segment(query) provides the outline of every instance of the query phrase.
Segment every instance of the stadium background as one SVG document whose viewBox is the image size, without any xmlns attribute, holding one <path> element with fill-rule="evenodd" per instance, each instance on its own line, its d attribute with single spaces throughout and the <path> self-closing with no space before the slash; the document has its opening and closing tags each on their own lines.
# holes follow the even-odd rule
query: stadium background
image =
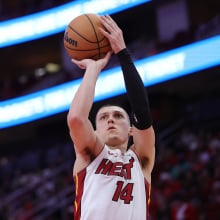
<svg viewBox="0 0 220 220">
<path fill-rule="evenodd" d="M 220 143 L 219 122 L 220 66 L 218 66 L 149 87 L 148 91 L 157 137 L 157 157 L 152 182 L 152 192 L 151 219 L 219 219 L 220 213 L 218 208 L 220 204 Z M 74 153 L 66 124 L 66 112 L 26 124 L 0 130 L 0 193 L 1 197 L 0 206 L 0 219 L 72 219 L 72 205 L 74 190 L 71 173 L 74 160 Z M 126 42 L 133 55 L 134 60 L 150 56 L 220 34 L 219 24 L 220 20 L 220 4 L 218 0 L 190 0 L 180 1 L 156 0 L 111 15 L 123 30 Z M 0 81 L 0 97 L 1 101 L 33 92 L 82 77 L 81 72 L 70 64 L 62 45 L 63 33 L 62 33 L 29 42 L 4 48 L 0 52 L 0 64 L 1 68 Z M 0 1 L 1 21 L 64 4 L 69 1 Z M 126 104 L 126 97 L 122 95 L 114 98 L 96 103 L 95 108 L 107 101 L 122 102 Z M 165 9 L 170 10 L 175 6 L 180 10 L 166 15 L 169 17 L 162 17 L 161 11 Z M 187 20 L 174 20 L 178 14 L 186 15 Z M 117 60 L 113 57 L 108 69 L 117 65 Z M 161 27 L 163 23 L 167 28 L 164 33 Z"/>
</svg>

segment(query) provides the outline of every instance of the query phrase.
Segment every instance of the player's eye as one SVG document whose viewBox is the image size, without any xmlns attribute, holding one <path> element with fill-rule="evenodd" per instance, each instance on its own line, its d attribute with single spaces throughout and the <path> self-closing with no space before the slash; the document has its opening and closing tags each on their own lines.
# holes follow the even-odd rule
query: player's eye
<svg viewBox="0 0 220 220">
<path fill-rule="evenodd" d="M 107 115 L 102 115 L 100 118 L 100 120 L 106 120 L 107 119 Z"/>
<path fill-rule="evenodd" d="M 124 118 L 123 117 L 123 115 L 119 113 L 117 113 L 113 116 L 118 119 Z"/>
</svg>

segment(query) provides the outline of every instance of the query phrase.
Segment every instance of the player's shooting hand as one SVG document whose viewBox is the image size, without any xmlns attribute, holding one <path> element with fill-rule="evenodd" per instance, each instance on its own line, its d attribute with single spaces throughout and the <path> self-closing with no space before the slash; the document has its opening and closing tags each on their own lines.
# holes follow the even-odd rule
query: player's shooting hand
<svg viewBox="0 0 220 220">
<path fill-rule="evenodd" d="M 125 42 L 123 37 L 123 33 L 121 29 L 118 26 L 114 20 L 108 15 L 104 16 L 101 16 L 101 21 L 105 28 L 106 29 L 100 28 L 100 30 L 105 37 L 108 38 L 109 41 L 111 45 L 111 47 L 115 54 L 117 53 L 126 47 Z"/>
<path fill-rule="evenodd" d="M 88 68 L 93 66 L 93 67 L 95 66 L 96 67 L 98 71 L 100 71 L 106 66 L 110 59 L 112 52 L 113 51 L 111 51 L 107 53 L 105 57 L 97 60 L 89 59 L 78 60 L 72 59 L 72 62 L 76 64 L 79 68 L 84 69 L 88 69 Z"/>
</svg>

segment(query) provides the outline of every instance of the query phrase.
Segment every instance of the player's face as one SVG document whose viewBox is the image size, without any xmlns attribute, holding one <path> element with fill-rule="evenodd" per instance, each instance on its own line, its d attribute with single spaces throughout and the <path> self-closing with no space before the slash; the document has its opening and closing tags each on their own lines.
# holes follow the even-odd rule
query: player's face
<svg viewBox="0 0 220 220">
<path fill-rule="evenodd" d="M 97 114 L 96 119 L 96 130 L 105 143 L 112 146 L 122 144 L 128 141 L 128 139 L 130 132 L 130 121 L 128 116 L 124 109 L 121 108 L 117 106 L 105 106 L 100 109 Z"/>
</svg>

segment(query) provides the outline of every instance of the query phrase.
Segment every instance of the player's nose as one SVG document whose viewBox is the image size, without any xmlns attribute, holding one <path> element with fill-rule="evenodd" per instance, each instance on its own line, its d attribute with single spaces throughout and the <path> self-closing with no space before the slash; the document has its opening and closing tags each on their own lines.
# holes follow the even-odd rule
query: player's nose
<svg viewBox="0 0 220 220">
<path fill-rule="evenodd" d="M 114 119 L 113 116 L 109 116 L 108 121 L 108 123 L 114 123 Z"/>
</svg>

